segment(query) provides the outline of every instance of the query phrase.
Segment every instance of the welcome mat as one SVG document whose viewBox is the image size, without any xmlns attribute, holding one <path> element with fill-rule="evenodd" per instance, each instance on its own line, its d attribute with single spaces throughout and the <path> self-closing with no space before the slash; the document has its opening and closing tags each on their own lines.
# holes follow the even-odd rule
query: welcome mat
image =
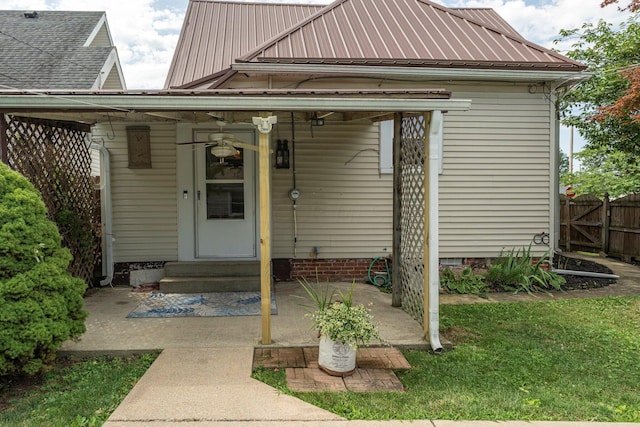
<svg viewBox="0 0 640 427">
<path fill-rule="evenodd" d="M 223 292 L 192 294 L 168 294 L 157 292 L 152 292 L 142 300 L 138 306 L 126 317 L 131 318 L 158 318 L 181 317 L 205 317 L 228 316 L 248 316 L 261 314 L 261 292 Z M 271 296 L 271 314 L 277 314 L 276 298 L 272 291 Z"/>
</svg>

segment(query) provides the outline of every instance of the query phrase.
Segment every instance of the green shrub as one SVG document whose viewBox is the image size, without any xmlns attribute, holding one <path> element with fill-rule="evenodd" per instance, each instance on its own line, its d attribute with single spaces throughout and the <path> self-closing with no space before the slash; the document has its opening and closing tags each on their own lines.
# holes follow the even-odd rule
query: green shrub
<svg viewBox="0 0 640 427">
<path fill-rule="evenodd" d="M 512 249 L 506 254 L 502 251 L 497 259 L 489 268 L 486 275 L 487 282 L 502 289 L 516 293 L 524 290 L 529 293 L 537 291 L 554 289 L 559 291 L 566 280 L 560 276 L 544 268 L 549 264 L 548 258 L 549 252 L 542 256 L 538 261 L 534 263 L 531 253 L 531 244 L 529 247 L 516 250 Z"/>
<path fill-rule="evenodd" d="M 72 277 L 67 269 L 72 258 L 70 252 L 61 246 L 61 237 L 55 224 L 47 219 L 45 206 L 38 192 L 27 179 L 0 162 L 0 376 L 25 373 L 31 375 L 41 372 L 54 357 L 57 350 L 65 340 L 76 338 L 85 331 L 84 321 L 86 313 L 83 309 L 83 294 L 87 286 L 82 280 Z"/>
<path fill-rule="evenodd" d="M 482 297 L 486 297 L 486 293 L 489 288 L 484 279 L 483 275 L 475 274 L 470 267 L 466 267 L 463 271 L 457 274 L 449 268 L 445 268 L 440 275 L 440 284 L 442 289 L 453 294 L 471 294 L 478 295 Z"/>
</svg>

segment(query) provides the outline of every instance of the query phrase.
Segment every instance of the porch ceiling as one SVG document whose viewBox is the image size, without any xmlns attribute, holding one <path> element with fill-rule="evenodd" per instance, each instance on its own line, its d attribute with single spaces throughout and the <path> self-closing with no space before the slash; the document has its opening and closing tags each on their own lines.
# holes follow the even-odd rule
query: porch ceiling
<svg viewBox="0 0 640 427">
<path fill-rule="evenodd" d="M 217 90 L 200 91 L 180 90 L 144 92 L 138 91 L 115 92 L 9 91 L 0 92 L 0 113 L 60 120 L 69 120 L 90 123 L 110 121 L 173 121 L 204 122 L 218 119 L 220 112 L 226 114 L 257 115 L 261 112 L 288 112 L 305 113 L 322 111 L 340 113 L 343 119 L 350 120 L 381 116 L 388 113 L 401 112 L 447 111 L 466 110 L 470 108 L 471 101 L 464 99 L 450 99 L 451 93 L 442 89 L 396 89 L 392 90 Z"/>
</svg>

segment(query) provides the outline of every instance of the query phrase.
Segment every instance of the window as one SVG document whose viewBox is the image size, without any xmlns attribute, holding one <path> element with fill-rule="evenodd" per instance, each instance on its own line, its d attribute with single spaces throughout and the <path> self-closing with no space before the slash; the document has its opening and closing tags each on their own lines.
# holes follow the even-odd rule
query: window
<svg viewBox="0 0 640 427">
<path fill-rule="evenodd" d="M 389 174 L 393 173 L 393 148 L 394 126 L 394 121 L 392 120 L 379 122 L 379 168 L 380 174 Z M 443 131 L 443 119 L 440 122 L 440 135 L 438 159 L 439 160 L 438 173 L 443 174 L 442 160 L 443 152 L 443 143 L 442 139 Z"/>
</svg>

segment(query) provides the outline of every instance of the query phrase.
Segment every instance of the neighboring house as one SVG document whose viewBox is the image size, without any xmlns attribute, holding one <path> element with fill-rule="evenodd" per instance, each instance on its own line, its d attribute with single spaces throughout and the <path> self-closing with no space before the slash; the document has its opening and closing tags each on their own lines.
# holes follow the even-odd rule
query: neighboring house
<svg viewBox="0 0 640 427">
<path fill-rule="evenodd" d="M 112 40 L 104 12 L 46 11 L 32 11 L 0 10 L 0 44 L 2 51 L 0 58 L 0 88 L 5 89 L 62 89 L 121 90 L 126 88 L 116 49 Z"/>
<path fill-rule="evenodd" d="M 0 90 L 13 89 L 34 90 L 38 89 L 59 90 L 125 90 L 126 86 L 123 74 L 104 12 L 62 11 L 34 11 L 0 10 Z M 92 175 L 100 175 L 99 155 L 92 151 Z"/>
<path fill-rule="evenodd" d="M 0 110 L 7 113 L 36 109 L 43 118 L 52 116 L 93 123 L 92 137 L 102 139 L 111 159 L 112 251 L 117 280 L 128 281 L 130 270 L 149 270 L 148 279 L 168 261 L 190 262 L 260 260 L 263 296 L 271 273 L 283 279 L 303 276 L 334 280 L 363 280 L 370 262 L 376 257 L 394 254 L 394 287 L 403 288 L 403 306 L 418 318 L 429 310 L 429 322 L 437 318 L 437 256 L 444 262 L 468 262 L 497 256 L 501 249 L 529 245 L 537 233 L 550 233 L 553 248 L 558 236 L 557 209 L 558 97 L 583 75 L 584 65 L 525 40 L 491 9 L 452 9 L 424 0 L 339 0 L 327 6 L 191 0 L 164 90 L 145 93 L 69 93 L 57 98 L 29 97 L 27 93 L 0 94 Z M 241 148 L 222 160 L 211 151 L 222 137 Z M 258 115 L 278 118 L 270 134 L 258 132 L 252 122 Z M 429 284 L 430 307 L 422 304 L 423 276 Z M 269 140 L 273 167 L 267 170 Z M 263 309 L 263 342 L 268 323 Z M 246 144 L 262 147 L 256 155 Z M 533 248 L 540 256 L 547 246 Z"/>
</svg>

